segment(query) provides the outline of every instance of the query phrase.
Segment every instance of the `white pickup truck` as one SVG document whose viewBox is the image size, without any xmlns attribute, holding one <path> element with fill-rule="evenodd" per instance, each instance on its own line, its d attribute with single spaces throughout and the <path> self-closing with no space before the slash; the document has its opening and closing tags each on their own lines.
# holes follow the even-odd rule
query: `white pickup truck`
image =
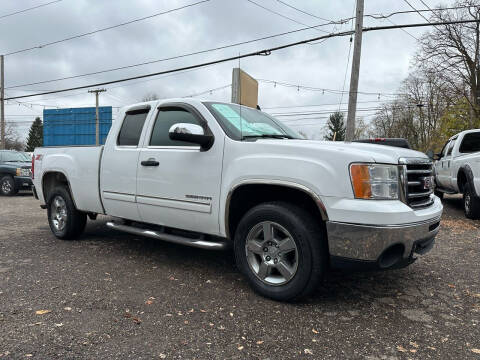
<svg viewBox="0 0 480 360">
<path fill-rule="evenodd" d="M 436 161 L 434 167 L 435 179 L 436 187 L 435 191 L 436 195 L 442 198 L 444 193 L 451 194 L 459 193 L 463 195 L 464 210 L 466 217 L 473 219 L 480 219 L 480 129 L 474 129 L 462 132 L 450 138 L 445 144 L 440 154 L 436 154 Z"/>
<path fill-rule="evenodd" d="M 387 269 L 405 266 L 416 260 L 414 253 L 424 254 L 432 247 L 438 231 L 443 208 L 440 199 L 433 195 L 432 162 L 424 154 L 411 150 L 371 144 L 311 141 L 302 138 L 278 120 L 258 110 L 233 104 L 189 99 L 171 99 L 138 104 L 122 108 L 103 146 L 38 148 L 34 151 L 34 192 L 47 210 L 50 227 L 55 236 L 62 239 L 73 239 L 82 233 L 88 215 L 92 220 L 100 213 L 115 218 L 106 224 L 113 229 L 206 249 L 223 249 L 232 244 L 238 267 L 258 293 L 277 300 L 293 300 L 313 291 L 325 272 L 331 268 L 354 268 Z"/>
</svg>

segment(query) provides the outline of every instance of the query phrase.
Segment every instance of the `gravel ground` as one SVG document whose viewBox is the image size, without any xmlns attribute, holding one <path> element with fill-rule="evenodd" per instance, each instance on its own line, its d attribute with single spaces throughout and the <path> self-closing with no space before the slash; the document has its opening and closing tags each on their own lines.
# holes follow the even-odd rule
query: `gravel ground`
<svg viewBox="0 0 480 360">
<path fill-rule="evenodd" d="M 356 274 L 330 274 L 316 294 L 302 303 L 293 304 L 272 302 L 254 294 L 236 270 L 231 252 L 210 252 L 127 235 L 104 228 L 104 216 L 95 222 L 89 221 L 85 235 L 79 241 L 59 241 L 51 234 L 46 219 L 46 213 L 28 193 L 11 198 L 0 197 L 0 358 L 77 359 L 107 358 L 112 359 L 342 359 L 480 359 L 480 222 L 465 219 L 461 209 L 461 197 L 446 197 L 442 227 L 433 250 L 408 268 L 394 271 Z"/>
</svg>

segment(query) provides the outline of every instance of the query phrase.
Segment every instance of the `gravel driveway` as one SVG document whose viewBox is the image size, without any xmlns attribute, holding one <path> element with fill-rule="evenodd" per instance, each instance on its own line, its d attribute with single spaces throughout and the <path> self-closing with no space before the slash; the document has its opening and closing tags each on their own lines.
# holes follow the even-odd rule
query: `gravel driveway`
<svg viewBox="0 0 480 360">
<path fill-rule="evenodd" d="M 298 359 L 480 359 L 480 221 L 467 220 L 463 215 L 460 197 L 446 197 L 442 226 L 433 250 L 408 268 L 394 271 L 356 274 L 331 273 L 316 294 L 301 303 L 293 304 L 273 302 L 254 294 L 235 268 L 231 252 L 210 252 L 128 235 L 104 228 L 105 216 L 88 223 L 85 235 L 76 242 L 60 241 L 52 236 L 46 220 L 46 213 L 28 193 L 10 198 L 0 197 L 0 359 L 95 359 Z"/>
</svg>

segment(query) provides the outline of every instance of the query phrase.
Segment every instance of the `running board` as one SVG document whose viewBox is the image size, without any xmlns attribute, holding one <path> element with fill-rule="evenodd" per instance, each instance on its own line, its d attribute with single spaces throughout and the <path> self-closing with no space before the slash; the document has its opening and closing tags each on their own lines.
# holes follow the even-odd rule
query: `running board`
<svg viewBox="0 0 480 360">
<path fill-rule="evenodd" d="M 191 238 L 185 237 L 169 234 L 159 231 L 155 231 L 122 224 L 117 223 L 112 221 L 110 221 L 105 224 L 109 227 L 121 231 L 136 235 L 138 235 L 169 242 L 198 248 L 213 250 L 222 250 L 227 248 L 227 244 L 224 242 L 220 242 L 208 241 L 198 238 Z"/>
<path fill-rule="evenodd" d="M 444 189 L 439 187 L 435 187 L 435 190 L 441 192 L 445 194 L 453 195 L 457 193 L 456 192 L 449 190 Z"/>
</svg>

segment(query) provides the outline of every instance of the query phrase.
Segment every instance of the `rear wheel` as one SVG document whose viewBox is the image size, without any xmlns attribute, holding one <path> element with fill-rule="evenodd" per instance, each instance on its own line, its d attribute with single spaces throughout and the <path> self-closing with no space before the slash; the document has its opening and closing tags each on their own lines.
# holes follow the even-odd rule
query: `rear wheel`
<svg viewBox="0 0 480 360">
<path fill-rule="evenodd" d="M 258 205 L 245 214 L 237 228 L 234 244 L 237 265 L 255 291 L 274 300 L 286 301 L 299 299 L 311 293 L 322 279 L 326 266 L 327 253 L 325 232 L 318 219 L 314 219 L 310 214 L 301 208 L 291 204 L 278 202 L 274 202 Z"/>
<path fill-rule="evenodd" d="M 15 183 L 13 177 L 9 175 L 4 175 L 0 180 L 0 193 L 5 196 L 11 196 L 15 195 L 18 191 L 19 190 L 15 188 Z"/>
<path fill-rule="evenodd" d="M 47 205 L 48 218 L 50 227 L 52 232 L 57 238 L 62 239 L 69 240 L 77 238 L 78 236 L 82 234 L 86 225 L 87 218 L 86 214 L 77 210 L 75 206 L 68 190 L 64 187 L 56 187 L 50 195 Z"/>
<path fill-rule="evenodd" d="M 474 192 L 469 183 L 466 183 L 464 189 L 463 199 L 464 207 L 464 212 L 466 217 L 472 219 L 480 219 L 480 198 L 476 196 Z"/>
</svg>

